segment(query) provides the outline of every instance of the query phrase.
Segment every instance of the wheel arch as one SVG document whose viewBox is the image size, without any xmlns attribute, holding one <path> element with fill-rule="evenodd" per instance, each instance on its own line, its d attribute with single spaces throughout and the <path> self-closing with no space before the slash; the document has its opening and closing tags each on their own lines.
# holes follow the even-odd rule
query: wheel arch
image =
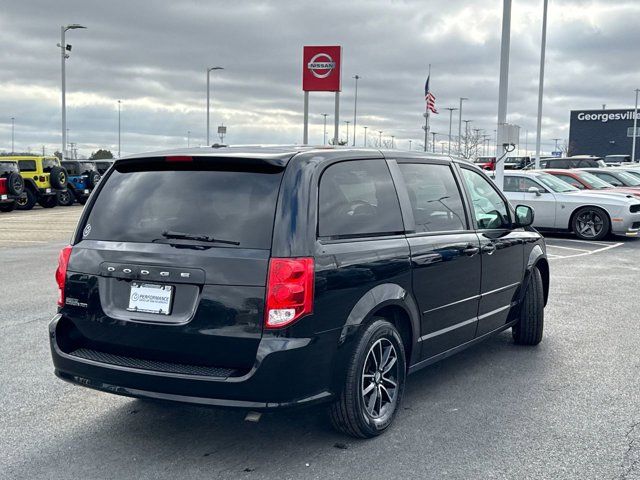
<svg viewBox="0 0 640 480">
<path fill-rule="evenodd" d="M 529 255 L 524 282 L 524 286 L 526 287 L 531 277 L 531 272 L 533 268 L 538 268 L 541 274 L 543 283 L 544 303 L 546 307 L 548 299 L 550 286 L 550 270 L 548 260 L 541 245 L 538 244 L 534 246 Z M 522 289 L 523 296 L 527 288 Z"/>
<path fill-rule="evenodd" d="M 420 332 L 420 316 L 417 304 L 409 292 L 398 284 L 380 284 L 366 292 L 354 306 L 349 314 L 340 334 L 339 341 L 340 345 L 346 344 L 351 340 L 361 331 L 363 326 L 368 325 L 375 317 L 383 317 L 392 323 L 398 329 L 403 341 L 407 358 L 407 367 L 417 361 L 418 353 L 417 342 Z"/>
<path fill-rule="evenodd" d="M 568 230 L 575 233 L 573 229 L 573 222 L 574 218 L 578 211 L 587 208 L 593 208 L 601 211 L 605 213 L 609 222 L 609 231 L 606 233 L 610 234 L 612 227 L 612 222 L 610 213 L 604 208 L 600 206 L 592 204 L 588 204 L 586 205 L 581 205 L 575 208 L 571 213 L 569 217 Z"/>
</svg>

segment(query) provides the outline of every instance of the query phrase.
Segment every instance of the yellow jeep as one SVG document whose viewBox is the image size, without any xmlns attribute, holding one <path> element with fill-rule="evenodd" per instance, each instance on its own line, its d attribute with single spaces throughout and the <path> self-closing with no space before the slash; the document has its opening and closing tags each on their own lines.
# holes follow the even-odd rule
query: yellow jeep
<svg viewBox="0 0 640 480">
<path fill-rule="evenodd" d="M 68 174 L 62 166 L 58 158 L 54 156 L 11 156 L 2 158 L 17 161 L 20 170 L 20 174 L 24 181 L 24 193 L 22 197 L 16 201 L 18 210 L 31 210 L 37 201 L 43 208 L 51 208 L 57 206 L 57 193 L 61 191 L 66 191 Z"/>
</svg>

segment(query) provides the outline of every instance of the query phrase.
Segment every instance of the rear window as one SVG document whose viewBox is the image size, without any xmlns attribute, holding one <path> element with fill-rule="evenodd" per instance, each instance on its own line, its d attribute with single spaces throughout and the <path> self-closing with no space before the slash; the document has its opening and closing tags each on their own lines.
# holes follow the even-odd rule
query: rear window
<svg viewBox="0 0 640 480">
<path fill-rule="evenodd" d="M 245 170 L 236 159 L 233 165 L 203 161 L 171 164 L 157 163 L 134 166 L 120 165 L 114 169 L 102 187 L 91 211 L 83 232 L 88 232 L 83 239 L 125 242 L 146 242 L 207 245 L 201 241 L 166 239 L 166 232 L 179 232 L 191 235 L 212 237 L 218 240 L 238 242 L 237 246 L 221 243 L 207 243 L 212 246 L 244 248 L 270 249 L 277 197 L 283 170 L 254 165 Z"/>
</svg>

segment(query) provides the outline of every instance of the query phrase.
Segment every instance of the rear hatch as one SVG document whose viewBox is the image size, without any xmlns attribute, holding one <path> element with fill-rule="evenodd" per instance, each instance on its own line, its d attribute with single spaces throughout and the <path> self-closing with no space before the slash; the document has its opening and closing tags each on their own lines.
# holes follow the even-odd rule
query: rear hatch
<svg viewBox="0 0 640 480">
<path fill-rule="evenodd" d="M 97 195 L 81 222 L 78 241 L 73 247 L 68 268 L 63 315 L 71 325 L 73 341 L 68 348 L 86 348 L 101 352 L 141 359 L 248 370 L 253 364 L 262 333 L 265 290 L 276 203 L 283 168 L 260 162 L 215 158 L 163 157 L 121 161 L 99 185 Z"/>
</svg>

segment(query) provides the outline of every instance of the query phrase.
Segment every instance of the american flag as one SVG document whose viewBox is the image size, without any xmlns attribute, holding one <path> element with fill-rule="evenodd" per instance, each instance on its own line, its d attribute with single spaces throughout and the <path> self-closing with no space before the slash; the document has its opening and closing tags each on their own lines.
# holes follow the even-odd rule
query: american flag
<svg viewBox="0 0 640 480">
<path fill-rule="evenodd" d="M 438 114 L 438 112 L 435 106 L 435 101 L 436 99 L 434 95 L 430 92 L 429 87 L 429 81 L 430 77 L 428 77 L 426 81 L 425 88 L 425 102 L 426 100 L 428 110 L 434 113 L 434 114 Z"/>
</svg>

